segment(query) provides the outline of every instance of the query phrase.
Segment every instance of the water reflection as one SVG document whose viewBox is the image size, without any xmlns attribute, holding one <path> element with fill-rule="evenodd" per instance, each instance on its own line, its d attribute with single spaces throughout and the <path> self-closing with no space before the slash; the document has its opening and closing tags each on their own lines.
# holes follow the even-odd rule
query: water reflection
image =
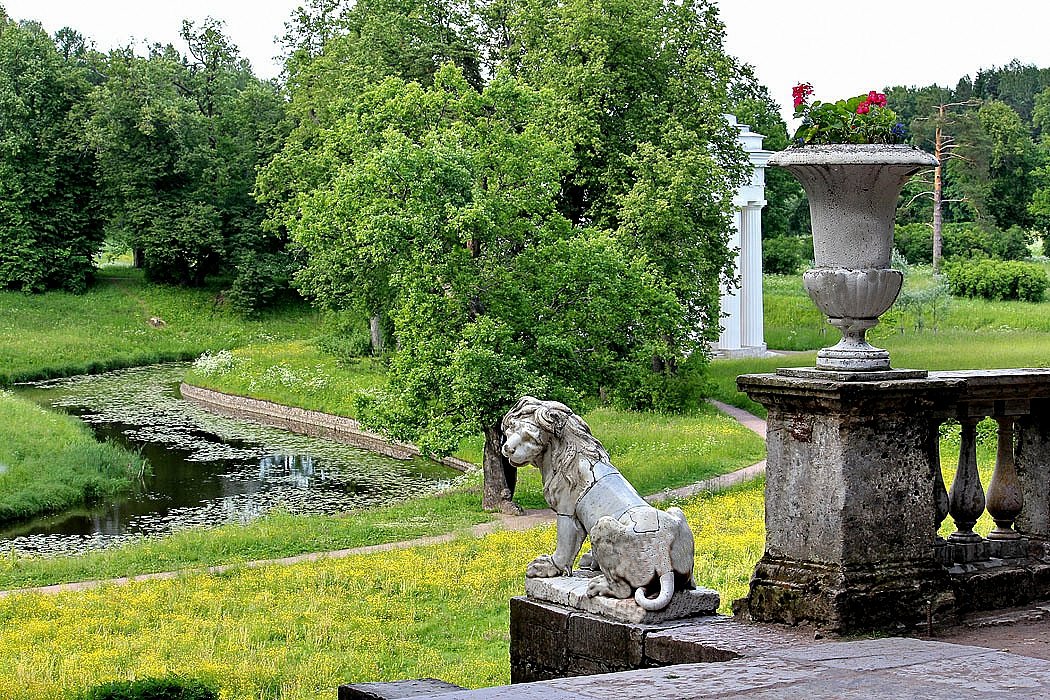
<svg viewBox="0 0 1050 700">
<path fill-rule="evenodd" d="M 142 451 L 154 469 L 135 493 L 110 502 L 21 523 L 0 531 L 0 552 L 13 548 L 24 552 L 47 554 L 70 553 L 111 546 L 137 537 L 165 535 L 182 528 L 248 522 L 278 508 L 293 513 L 331 514 L 434 491 L 447 486 L 459 473 L 426 460 L 399 461 L 328 440 L 298 435 L 208 413 L 181 400 L 176 389 L 188 364 L 176 363 L 19 386 L 18 392 L 39 402 L 63 409 L 89 423 L 98 435 Z"/>
</svg>

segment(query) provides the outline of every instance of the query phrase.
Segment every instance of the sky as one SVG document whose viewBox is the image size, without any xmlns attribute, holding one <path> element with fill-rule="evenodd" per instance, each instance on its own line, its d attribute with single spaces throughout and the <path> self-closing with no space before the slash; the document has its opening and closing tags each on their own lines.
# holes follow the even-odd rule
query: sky
<svg viewBox="0 0 1050 700">
<path fill-rule="evenodd" d="M 754 66 L 759 79 L 782 106 L 785 119 L 790 119 L 791 87 L 801 81 L 813 84 L 817 100 L 834 100 L 893 85 L 954 85 L 962 75 L 976 76 L 978 69 L 1003 65 L 1014 59 L 1050 68 L 1050 0 L 880 0 L 864 2 L 840 0 L 716 0 L 726 27 L 727 52 Z M 183 17 L 196 21 L 210 15 L 225 21 L 228 33 L 261 78 L 275 77 L 281 68 L 274 58 L 281 50 L 274 41 L 300 0 L 181 0 L 172 3 L 141 0 L 0 0 L 13 18 L 39 20 L 50 32 L 68 24 L 90 37 L 102 51 L 133 40 L 180 44 L 178 34 Z"/>
</svg>

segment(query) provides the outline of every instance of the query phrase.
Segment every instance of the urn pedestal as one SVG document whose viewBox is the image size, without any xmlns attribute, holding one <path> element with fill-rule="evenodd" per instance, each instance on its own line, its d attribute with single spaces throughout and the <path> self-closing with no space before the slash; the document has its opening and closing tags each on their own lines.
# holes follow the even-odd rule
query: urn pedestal
<svg viewBox="0 0 1050 700">
<path fill-rule="evenodd" d="M 839 343 L 818 353 L 817 369 L 850 372 L 885 371 L 891 368 L 889 353 L 868 344 L 865 334 L 894 303 L 903 283 L 903 274 L 890 268 L 895 210 L 898 197 L 905 182 L 919 170 L 937 165 L 934 157 L 909 145 L 845 144 L 793 148 L 774 154 L 768 164 L 785 168 L 801 181 L 809 199 L 814 247 L 814 268 L 805 273 L 804 284 L 809 296 L 843 336 Z"/>
</svg>

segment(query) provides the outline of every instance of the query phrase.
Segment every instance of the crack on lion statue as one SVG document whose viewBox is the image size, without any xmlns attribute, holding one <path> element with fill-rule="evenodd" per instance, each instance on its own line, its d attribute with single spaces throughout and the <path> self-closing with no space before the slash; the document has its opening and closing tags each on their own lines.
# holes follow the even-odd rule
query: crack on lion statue
<svg viewBox="0 0 1050 700">
<path fill-rule="evenodd" d="M 557 516 L 557 543 L 555 553 L 540 555 L 530 563 L 525 576 L 533 578 L 569 576 L 585 539 L 590 536 L 592 552 L 581 559 L 580 568 L 598 568 L 602 572 L 589 581 L 588 596 L 633 597 L 639 606 L 648 611 L 662 610 L 669 605 L 676 589 L 693 589 L 694 538 L 682 511 L 674 506 L 664 512 L 649 505 L 611 463 L 607 451 L 593 435 L 585 422 L 562 403 L 524 396 L 502 419 L 503 443 L 501 451 L 515 469 L 530 464 L 540 469 L 545 499 Z M 646 595 L 655 591 L 656 597 Z"/>
</svg>

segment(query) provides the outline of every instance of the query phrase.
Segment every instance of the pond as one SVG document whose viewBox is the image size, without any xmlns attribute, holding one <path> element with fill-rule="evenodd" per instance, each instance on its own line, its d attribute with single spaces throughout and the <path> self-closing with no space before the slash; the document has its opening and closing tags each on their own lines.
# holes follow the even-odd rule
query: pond
<svg viewBox="0 0 1050 700">
<path fill-rule="evenodd" d="M 18 394 L 79 417 L 91 426 L 100 439 L 110 439 L 145 454 L 153 470 L 135 491 L 105 503 L 0 527 L 0 550 L 40 554 L 69 554 L 107 547 L 140 537 L 164 535 L 183 528 L 247 522 L 278 508 L 294 514 L 332 514 L 439 491 L 461 476 L 458 472 L 423 458 L 404 461 L 378 455 L 326 439 L 309 437 L 213 414 L 181 400 L 177 388 L 188 366 L 185 362 L 167 364 L 16 386 Z"/>
</svg>

